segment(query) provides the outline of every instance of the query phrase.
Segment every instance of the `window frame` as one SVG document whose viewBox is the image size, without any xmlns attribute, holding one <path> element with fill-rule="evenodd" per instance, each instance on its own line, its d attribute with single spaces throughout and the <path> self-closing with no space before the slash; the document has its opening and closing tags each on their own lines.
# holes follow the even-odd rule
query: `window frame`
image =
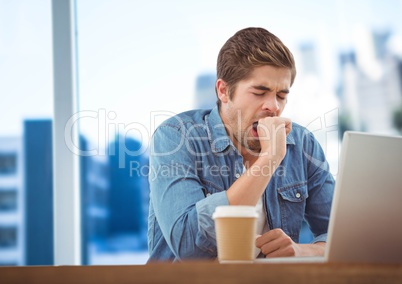
<svg viewBox="0 0 402 284">
<path fill-rule="evenodd" d="M 52 0 L 53 69 L 54 106 L 53 133 L 53 192 L 54 254 L 54 265 L 81 265 L 81 237 L 79 169 L 79 154 L 70 150 L 67 144 L 67 137 L 74 145 L 78 145 L 78 132 L 77 125 L 69 124 L 72 118 L 77 112 L 77 81 L 76 14 L 76 0 Z"/>
</svg>

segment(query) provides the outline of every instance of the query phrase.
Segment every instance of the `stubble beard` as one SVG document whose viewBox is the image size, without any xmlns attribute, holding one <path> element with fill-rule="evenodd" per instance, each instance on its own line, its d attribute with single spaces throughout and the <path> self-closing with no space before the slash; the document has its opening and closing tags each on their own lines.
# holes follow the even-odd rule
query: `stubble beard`
<svg viewBox="0 0 402 284">
<path fill-rule="evenodd" d="M 245 147 L 246 149 L 252 151 L 252 152 L 257 154 L 260 153 L 261 149 L 261 145 L 259 139 L 255 137 L 251 136 L 247 136 L 246 138 L 246 133 L 244 132 L 243 136 L 244 138 L 242 139 L 248 139 L 243 141 L 246 141 L 243 143 L 248 145 L 245 145 Z"/>
<path fill-rule="evenodd" d="M 261 150 L 261 145 L 258 137 L 254 137 L 253 135 L 247 136 L 253 126 L 249 126 L 244 129 L 243 130 L 242 126 L 247 125 L 241 118 L 241 114 L 238 110 L 235 115 L 233 115 L 236 112 L 231 112 L 231 108 L 230 105 L 228 106 L 229 112 L 233 114 L 229 116 L 229 120 L 231 125 L 232 125 L 231 130 L 231 136 L 232 134 L 234 144 L 238 149 L 238 144 L 245 150 L 250 153 L 259 154 Z M 232 127 L 235 126 L 235 128 Z"/>
<path fill-rule="evenodd" d="M 247 131 L 249 128 L 244 129 L 246 130 L 240 129 L 233 135 L 235 140 L 236 140 L 237 144 L 240 144 L 242 148 L 243 148 L 249 152 L 251 152 L 255 154 L 259 154 L 261 150 L 261 145 L 259 139 L 255 137 L 251 136 L 247 136 Z"/>
</svg>

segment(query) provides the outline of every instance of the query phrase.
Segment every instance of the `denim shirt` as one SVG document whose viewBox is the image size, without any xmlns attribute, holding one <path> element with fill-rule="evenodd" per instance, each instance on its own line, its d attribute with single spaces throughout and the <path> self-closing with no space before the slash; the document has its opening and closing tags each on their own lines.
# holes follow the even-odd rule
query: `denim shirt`
<svg viewBox="0 0 402 284">
<path fill-rule="evenodd" d="M 228 205 L 226 190 L 243 174 L 243 159 L 228 136 L 216 106 L 213 110 L 194 110 L 179 114 L 163 122 L 154 133 L 151 144 L 150 167 L 149 181 L 150 185 L 150 204 L 148 220 L 148 246 L 150 257 L 149 261 L 160 260 L 178 261 L 184 259 L 216 258 L 217 252 L 214 222 L 211 216 L 217 206 Z M 292 123 L 292 130 L 287 137 L 287 150 L 286 155 L 272 177 L 263 195 L 263 203 L 269 228 L 281 228 L 293 241 L 298 242 L 303 219 L 307 221 L 314 236 L 314 242 L 326 241 L 327 230 L 334 187 L 334 181 L 322 149 L 311 133 L 296 123 Z"/>
</svg>

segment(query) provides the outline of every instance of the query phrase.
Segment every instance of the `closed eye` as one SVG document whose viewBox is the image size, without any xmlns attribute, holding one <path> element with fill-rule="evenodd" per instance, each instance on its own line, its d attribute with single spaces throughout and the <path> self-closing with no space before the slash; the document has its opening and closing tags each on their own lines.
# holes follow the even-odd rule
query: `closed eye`
<svg viewBox="0 0 402 284">
<path fill-rule="evenodd" d="M 256 96 L 262 96 L 266 93 L 253 93 L 255 92 L 251 93 Z"/>
</svg>

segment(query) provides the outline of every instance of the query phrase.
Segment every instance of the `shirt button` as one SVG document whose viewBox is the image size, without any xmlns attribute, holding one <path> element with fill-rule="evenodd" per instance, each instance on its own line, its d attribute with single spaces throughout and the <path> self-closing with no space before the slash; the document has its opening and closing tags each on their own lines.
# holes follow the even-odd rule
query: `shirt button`
<svg viewBox="0 0 402 284">
<path fill-rule="evenodd" d="M 240 176 L 239 172 L 238 174 L 237 172 L 235 175 L 236 178 L 239 178 Z"/>
<path fill-rule="evenodd" d="M 300 193 L 296 193 L 296 198 L 300 198 L 301 196 L 301 194 Z"/>
</svg>

